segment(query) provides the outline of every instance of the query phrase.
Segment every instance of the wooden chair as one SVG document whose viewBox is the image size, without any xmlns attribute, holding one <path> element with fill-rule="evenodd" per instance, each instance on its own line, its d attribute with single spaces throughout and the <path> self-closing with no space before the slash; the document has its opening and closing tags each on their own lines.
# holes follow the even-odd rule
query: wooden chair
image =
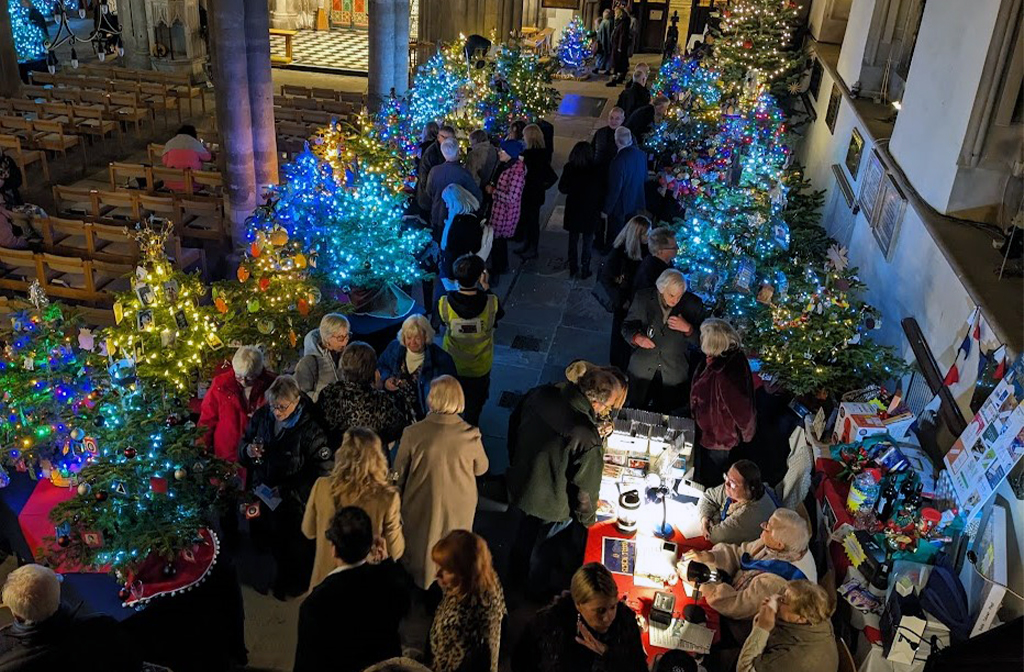
<svg viewBox="0 0 1024 672">
<path fill-rule="evenodd" d="M 281 95 L 284 96 L 294 98 L 310 98 L 312 95 L 312 90 L 308 87 L 297 85 L 292 85 L 284 84 L 281 88 Z"/>
<path fill-rule="evenodd" d="M 152 166 L 160 165 L 162 158 L 164 148 L 164 144 L 150 143 L 147 146 L 147 155 L 148 163 Z"/>
<path fill-rule="evenodd" d="M 43 150 L 61 154 L 62 158 L 66 160 L 67 156 L 67 149 L 77 147 L 81 150 L 83 174 L 87 164 L 87 155 L 84 141 L 79 136 L 65 134 L 63 125 L 59 121 L 51 120 L 37 120 L 32 122 L 32 127 L 37 134 L 35 140 L 36 146 Z"/>
<path fill-rule="evenodd" d="M 118 264 L 133 264 L 141 258 L 141 252 L 136 240 L 130 236 L 128 230 L 123 224 L 117 225 L 94 222 L 91 226 L 93 247 L 91 255 L 93 259 Z"/>
<path fill-rule="evenodd" d="M 182 123 L 181 102 L 177 96 L 170 93 L 166 84 L 154 82 L 144 82 L 139 85 L 140 93 L 143 103 L 151 108 L 154 112 L 158 110 L 162 111 L 165 128 L 169 125 L 168 114 L 170 110 L 176 110 L 178 125 Z"/>
<path fill-rule="evenodd" d="M 201 108 L 204 115 L 207 113 L 206 102 L 203 87 L 192 84 L 189 73 L 162 73 L 163 82 L 167 84 L 170 92 L 177 96 L 179 100 L 184 99 L 188 100 L 190 117 L 194 116 L 193 104 L 193 100 L 198 98 L 201 103 Z"/>
<path fill-rule="evenodd" d="M 95 190 L 83 188 L 54 185 L 53 190 L 53 197 L 56 213 L 61 216 L 75 218 L 92 218 L 100 216 Z"/>
<path fill-rule="evenodd" d="M 173 235 L 168 237 L 165 251 L 173 266 L 182 270 L 189 271 L 194 269 L 200 271 L 202 277 L 206 279 L 207 273 L 206 258 L 204 250 L 200 248 L 192 248 L 182 247 L 180 238 Z"/>
<path fill-rule="evenodd" d="M 79 90 L 78 95 L 80 106 L 89 108 L 100 111 L 105 119 L 112 121 L 118 120 L 110 105 L 109 94 L 105 92 L 86 90 Z"/>
<path fill-rule="evenodd" d="M 137 94 L 139 93 L 140 85 L 138 81 L 124 80 L 115 80 L 117 79 L 109 81 L 109 89 L 111 92 L 122 93 Z"/>
<path fill-rule="evenodd" d="M 91 263 L 81 258 L 57 255 L 48 253 L 38 254 L 42 267 L 42 275 L 40 281 L 47 295 L 51 297 L 89 302 L 93 302 L 99 299 L 92 274 Z"/>
<path fill-rule="evenodd" d="M 357 110 L 362 108 L 365 103 L 365 93 L 351 92 L 339 91 L 339 99 L 346 102 L 352 103 Z"/>
<path fill-rule="evenodd" d="M 151 123 L 151 130 L 155 130 L 152 125 L 155 121 L 155 114 L 140 101 L 138 94 L 111 93 L 109 97 L 111 111 L 118 119 L 126 124 L 130 122 L 134 123 L 137 135 L 141 135 L 141 123 L 148 119 Z"/>
<path fill-rule="evenodd" d="M 42 110 L 42 114 L 41 118 L 52 121 L 58 122 L 66 132 L 72 133 L 76 133 L 75 121 L 71 104 L 60 102 L 46 102 L 41 105 Z"/>
<path fill-rule="evenodd" d="M 150 170 L 152 176 L 153 184 L 152 192 L 171 193 L 191 193 L 190 180 L 189 175 L 190 171 L 186 169 L 164 167 L 164 166 L 155 164 Z"/>
<path fill-rule="evenodd" d="M 137 193 L 130 191 L 98 191 L 94 192 L 97 205 L 97 219 L 103 222 L 116 223 L 122 225 L 126 222 L 133 222 L 139 219 L 138 214 Z"/>
<path fill-rule="evenodd" d="M 0 248 L 0 288 L 20 292 L 27 292 L 32 282 L 38 278 L 42 283 L 43 269 L 39 258 L 31 250 L 16 250 L 4 248 Z"/>
<path fill-rule="evenodd" d="M 49 253 L 78 255 L 88 258 L 91 254 L 91 231 L 90 226 L 86 221 L 75 219 L 66 219 L 55 217 L 42 217 L 35 220 L 34 225 L 40 232 L 42 236 L 45 250 Z"/>
<path fill-rule="evenodd" d="M 118 162 L 111 162 L 109 165 L 109 182 L 111 190 L 127 188 L 143 189 L 147 191 L 152 191 L 153 187 L 153 179 L 150 167 L 142 164 Z M 127 180 L 134 179 L 143 181 L 144 186 L 130 187 Z"/>
<path fill-rule="evenodd" d="M 340 101 L 340 91 L 333 89 L 315 87 L 311 87 L 311 97 L 317 99 L 324 101 Z"/>
<path fill-rule="evenodd" d="M 36 117 L 40 112 L 39 104 L 32 100 L 16 98 L 11 100 L 11 104 L 12 112 L 17 115 L 23 117 L 27 116 L 30 120 Z"/>
<path fill-rule="evenodd" d="M 30 150 L 22 148 L 21 140 L 18 137 L 10 135 L 0 135 L 0 150 L 12 157 L 19 168 L 23 176 L 27 175 L 26 170 L 26 166 L 36 162 L 40 162 L 43 172 L 44 180 L 48 185 L 50 182 L 50 177 L 48 165 L 45 153 L 38 150 Z"/>
<path fill-rule="evenodd" d="M 190 173 L 189 193 L 193 195 L 210 195 L 221 196 L 223 192 L 223 177 L 221 173 L 214 171 L 192 170 Z"/>
<path fill-rule="evenodd" d="M 173 196 L 158 196 L 146 194 L 137 194 L 137 211 L 140 219 L 144 219 L 151 215 L 166 219 L 173 220 L 177 217 L 179 209 Z"/>
<path fill-rule="evenodd" d="M 71 106 L 72 114 L 75 120 L 75 127 L 77 131 L 93 138 L 98 138 L 105 144 L 107 136 L 116 133 L 119 141 L 122 137 L 120 125 L 116 122 L 106 118 L 103 110 L 88 106 L 84 107 L 72 104 Z"/>
<path fill-rule="evenodd" d="M 19 116 L 2 116 L 0 119 L 0 129 L 3 133 L 17 137 L 28 147 L 32 147 L 34 143 L 35 132 L 32 128 L 32 121 Z"/>
<path fill-rule="evenodd" d="M 116 298 L 116 294 L 131 290 L 131 284 L 128 278 L 134 271 L 135 263 L 126 264 L 106 261 L 102 259 L 94 259 L 89 262 L 93 278 L 94 286 L 98 294 L 97 302 L 111 306 Z M 92 224 L 93 231 L 98 225 Z"/>
<path fill-rule="evenodd" d="M 301 111 L 295 109 L 283 107 L 275 107 L 274 112 L 275 120 L 279 122 L 283 121 L 292 122 L 301 122 Z"/>
<path fill-rule="evenodd" d="M 278 122 L 276 128 L 278 137 L 290 137 L 307 139 L 310 135 L 305 124 L 293 122 Z"/>
<path fill-rule="evenodd" d="M 12 103 L 11 99 L 7 98 L 0 97 L 0 116 L 13 116 Z"/>
<path fill-rule="evenodd" d="M 352 102 L 337 100 L 339 101 L 321 101 L 321 108 L 323 111 L 340 118 L 347 118 L 355 113 Z"/>
<path fill-rule="evenodd" d="M 109 75 L 117 79 L 137 82 L 140 81 L 141 75 L 140 71 L 135 69 L 118 67 L 107 68 Z"/>
<path fill-rule="evenodd" d="M 50 99 L 52 89 L 45 86 L 37 85 L 23 85 L 20 90 L 22 95 L 27 98 L 38 102 L 39 99 L 46 100 Z"/>
<path fill-rule="evenodd" d="M 38 71 L 28 70 L 28 76 L 29 80 L 32 85 L 54 85 L 57 79 L 56 75 L 45 71 Z"/>
<path fill-rule="evenodd" d="M 336 116 L 329 112 L 321 111 L 306 110 L 302 112 L 302 122 L 306 124 L 314 124 L 318 126 L 324 126 L 330 123 L 332 118 Z"/>
<path fill-rule="evenodd" d="M 320 110 L 320 101 L 310 98 L 291 98 L 289 101 L 289 106 L 295 109 L 306 110 Z"/>
<path fill-rule="evenodd" d="M 177 215 L 172 221 L 176 222 L 176 233 L 180 239 L 186 240 L 190 239 L 209 240 L 230 243 L 230 234 L 226 229 L 224 215 L 224 207 L 221 201 L 209 199 L 193 199 L 184 197 L 177 200 L 179 211 Z"/>
</svg>

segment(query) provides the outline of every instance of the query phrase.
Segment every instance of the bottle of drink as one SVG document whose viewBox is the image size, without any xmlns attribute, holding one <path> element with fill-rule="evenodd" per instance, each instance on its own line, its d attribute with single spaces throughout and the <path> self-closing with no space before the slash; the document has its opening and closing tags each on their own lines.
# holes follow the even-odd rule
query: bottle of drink
<svg viewBox="0 0 1024 672">
<path fill-rule="evenodd" d="M 899 497 L 899 492 L 896 486 L 896 478 L 893 476 L 888 476 L 880 497 L 875 508 L 877 521 L 884 524 L 892 515 Z"/>
</svg>

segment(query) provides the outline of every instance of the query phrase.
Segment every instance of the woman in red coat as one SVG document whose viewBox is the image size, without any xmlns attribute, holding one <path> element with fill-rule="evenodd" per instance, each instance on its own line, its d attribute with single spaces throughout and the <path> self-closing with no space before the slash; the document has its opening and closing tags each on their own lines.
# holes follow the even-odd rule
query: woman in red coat
<svg viewBox="0 0 1024 672">
<path fill-rule="evenodd" d="M 199 425 L 207 428 L 205 435 L 205 445 L 219 458 L 237 463 L 240 440 L 251 416 L 264 402 L 264 393 L 275 379 L 275 375 L 265 369 L 262 352 L 253 346 L 241 346 L 232 357 L 232 369 L 215 376 L 207 393 L 202 402 Z"/>
<path fill-rule="evenodd" d="M 730 452 L 740 444 L 753 440 L 756 427 L 756 415 L 752 374 L 746 357 L 742 350 L 739 334 L 729 323 L 721 319 L 709 318 L 702 323 L 700 341 L 705 358 L 697 363 L 692 379 L 690 400 L 693 418 L 699 430 L 698 438 L 701 449 L 699 482 L 707 488 L 723 483 L 723 475 L 730 465 Z"/>
</svg>

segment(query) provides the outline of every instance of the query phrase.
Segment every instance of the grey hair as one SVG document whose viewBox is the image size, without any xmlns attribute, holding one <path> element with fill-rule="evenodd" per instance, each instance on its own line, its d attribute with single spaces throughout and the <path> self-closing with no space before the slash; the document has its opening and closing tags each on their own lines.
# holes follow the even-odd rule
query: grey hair
<svg viewBox="0 0 1024 672">
<path fill-rule="evenodd" d="M 429 320 L 421 314 L 415 314 L 408 317 L 402 324 L 397 337 L 398 342 L 404 347 L 406 347 L 405 338 L 405 334 L 412 329 L 416 329 L 420 331 L 424 337 L 425 342 L 429 345 L 434 340 L 436 333 L 432 327 Z"/>
<path fill-rule="evenodd" d="M 232 359 L 232 368 L 236 376 L 251 377 L 255 377 L 261 375 L 264 369 L 264 359 L 262 351 L 253 346 L 243 345 L 237 349 Z"/>
<path fill-rule="evenodd" d="M 681 288 L 681 292 L 685 293 L 687 289 L 687 284 L 683 275 L 679 270 L 673 269 L 665 269 L 658 278 L 656 282 L 656 286 L 659 293 L 665 293 L 671 287 Z"/>
<path fill-rule="evenodd" d="M 60 584 L 56 574 L 49 568 L 36 564 L 29 564 L 13 570 L 7 577 L 2 587 L 2 601 L 17 618 L 30 624 L 42 622 L 54 615 L 60 607 Z"/>
<path fill-rule="evenodd" d="M 617 106 L 612 108 L 609 112 L 609 117 L 610 117 L 617 112 L 625 119 L 625 112 L 623 108 Z"/>
<path fill-rule="evenodd" d="M 619 149 L 630 146 L 633 144 L 633 135 L 629 128 L 625 126 L 621 126 L 616 129 L 614 134 L 615 142 Z"/>
<path fill-rule="evenodd" d="M 272 405 L 275 401 L 282 400 L 287 400 L 292 401 L 300 399 L 302 394 L 296 379 L 290 375 L 280 375 L 275 380 L 265 392 L 265 399 L 268 405 Z"/>
<path fill-rule="evenodd" d="M 671 228 L 662 226 L 651 230 L 648 236 L 648 250 L 650 254 L 654 255 L 663 250 L 672 247 L 671 243 L 676 239 L 676 234 Z"/>
<path fill-rule="evenodd" d="M 457 141 L 453 138 L 446 138 L 441 144 L 441 150 L 442 154 L 447 161 L 451 161 L 457 158 L 459 153 L 459 146 Z"/>
<path fill-rule="evenodd" d="M 724 320 L 716 318 L 708 318 L 701 324 L 700 333 L 700 341 L 701 349 L 706 356 L 717 357 L 731 349 L 740 347 L 742 343 L 740 335 L 730 323 Z"/>
<path fill-rule="evenodd" d="M 332 336 L 340 329 L 344 329 L 347 334 L 351 332 L 349 320 L 344 315 L 337 313 L 327 313 L 321 320 L 319 325 L 321 340 L 323 341 Z"/>
<path fill-rule="evenodd" d="M 477 210 L 480 206 L 478 199 L 466 189 L 459 184 L 453 183 L 445 187 L 441 195 L 450 216 L 461 214 L 471 213 Z"/>
<path fill-rule="evenodd" d="M 632 80 L 635 84 L 647 78 L 648 72 L 638 66 L 632 74 Z"/>
</svg>

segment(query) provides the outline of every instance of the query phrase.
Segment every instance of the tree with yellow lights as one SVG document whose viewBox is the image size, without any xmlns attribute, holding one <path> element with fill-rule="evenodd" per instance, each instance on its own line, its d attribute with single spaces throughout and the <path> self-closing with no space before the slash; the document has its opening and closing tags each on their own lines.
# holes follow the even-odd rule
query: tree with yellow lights
<svg viewBox="0 0 1024 672">
<path fill-rule="evenodd" d="M 755 77 L 775 93 L 783 93 L 802 76 L 806 57 L 803 50 L 793 49 L 792 38 L 797 25 L 799 4 L 792 0 L 735 0 L 722 10 L 722 19 L 714 48 L 712 61 L 733 93 L 737 92 L 744 81 Z"/>
<path fill-rule="evenodd" d="M 297 241 L 291 240 L 285 228 L 276 227 L 268 230 L 258 229 L 251 232 L 253 238 L 237 270 L 236 279 L 215 283 L 212 290 L 214 308 L 225 323 L 219 334 L 224 342 L 263 346 L 269 365 L 280 370 L 280 364 L 296 357 L 298 344 L 307 331 L 318 322 L 324 311 L 322 295 L 313 273 L 316 262 L 316 255 L 308 255 Z"/>
<path fill-rule="evenodd" d="M 171 231 L 169 222 L 154 219 L 149 225 L 140 225 L 133 233 L 142 253 L 142 260 L 131 278 L 132 290 L 118 295 L 114 307 L 115 325 L 104 330 L 103 334 L 110 357 L 134 360 L 139 377 L 148 380 L 170 397 L 187 399 L 196 393 L 198 377 L 204 366 L 223 354 L 224 342 L 218 332 L 218 323 L 212 306 L 203 301 L 209 291 L 197 274 L 188 274 L 174 269 L 164 250 Z"/>
</svg>

